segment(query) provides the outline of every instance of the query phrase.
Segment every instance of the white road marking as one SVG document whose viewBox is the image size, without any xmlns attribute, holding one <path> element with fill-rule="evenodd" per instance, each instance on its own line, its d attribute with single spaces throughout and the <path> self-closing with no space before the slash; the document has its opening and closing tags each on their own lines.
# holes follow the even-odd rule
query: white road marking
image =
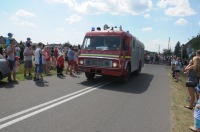
<svg viewBox="0 0 200 132">
<path fill-rule="evenodd" d="M 93 86 L 89 87 L 86 88 L 72 93 L 58 98 L 42 104 L 38 105 L 34 107 L 32 107 L 30 108 L 19 112 L 8 116 L 0 119 L 0 124 L 2 122 L 13 118 L 26 113 L 32 111 L 36 109 L 38 109 L 45 106 L 58 101 L 63 99 L 74 95 L 87 90 L 102 84 L 108 81 L 103 81 L 105 82 L 102 82 Z"/>
<path fill-rule="evenodd" d="M 45 106 L 45 107 L 30 113 L 25 115 L 12 120 L 0 125 L 0 129 L 2 129 L 13 124 L 23 120 L 30 117 L 47 110 L 64 103 L 76 98 L 77 98 L 83 95 L 93 91 L 99 88 L 112 82 L 111 80 L 110 82 L 106 82 L 100 83 L 97 85 L 92 86 L 94 87 L 89 87 L 84 89 L 70 94 L 59 98 L 48 102 L 31 108 L 17 113 L 6 117 L 1 119 L 0 120 L 1 122 L 15 117 L 28 112 L 31 111 L 32 111 L 41 107 Z M 56 103 L 53 102 L 59 101 L 57 100 L 61 100 L 62 101 L 60 101 Z M 49 105 L 47 104 L 51 104 L 52 105 L 47 106 L 46 105 Z M 64 99 L 65 100 L 62 100 L 60 99 Z M 50 103 L 54 103 L 55 104 L 52 104 Z M 67 99 L 66 99 L 63 98 L 67 98 Z M 66 97 L 70 97 L 68 98 Z"/>
</svg>

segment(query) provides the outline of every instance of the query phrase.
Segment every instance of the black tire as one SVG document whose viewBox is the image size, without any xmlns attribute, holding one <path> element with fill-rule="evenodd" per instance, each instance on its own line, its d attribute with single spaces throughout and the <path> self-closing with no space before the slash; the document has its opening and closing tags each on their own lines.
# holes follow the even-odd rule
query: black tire
<svg viewBox="0 0 200 132">
<path fill-rule="evenodd" d="M 93 73 L 85 72 L 85 75 L 88 80 L 93 80 L 95 76 L 95 73 Z"/>
<path fill-rule="evenodd" d="M 120 81 L 120 82 L 124 83 L 128 82 L 131 74 L 131 68 L 129 64 L 128 64 L 126 68 L 126 75 L 121 76 Z"/>
<path fill-rule="evenodd" d="M 140 75 L 141 69 L 141 64 L 140 62 L 139 68 L 135 71 L 135 75 L 138 76 Z"/>
</svg>

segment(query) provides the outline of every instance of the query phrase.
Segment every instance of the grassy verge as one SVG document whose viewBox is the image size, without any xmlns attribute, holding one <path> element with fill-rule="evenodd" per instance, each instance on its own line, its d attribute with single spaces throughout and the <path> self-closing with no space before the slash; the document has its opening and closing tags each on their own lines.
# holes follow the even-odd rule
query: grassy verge
<svg viewBox="0 0 200 132">
<path fill-rule="evenodd" d="M 171 96 L 172 120 L 172 131 L 175 132 L 190 132 L 189 127 L 189 126 L 193 125 L 193 110 L 189 110 L 185 108 L 184 109 L 184 105 L 188 105 L 190 103 L 186 101 L 186 97 L 188 97 L 188 90 L 186 86 L 185 87 L 186 75 L 182 74 L 181 75 L 180 80 L 179 82 L 175 82 L 175 81 L 171 75 L 171 69 L 168 69 L 169 76 L 170 80 L 171 92 Z"/>
<path fill-rule="evenodd" d="M 20 66 L 18 70 L 18 72 L 16 76 L 16 79 L 19 81 L 29 80 L 33 80 L 33 77 L 35 66 L 33 66 L 32 71 L 32 76 L 27 76 L 25 79 L 24 74 L 24 62 L 22 62 L 24 61 L 20 62 Z M 50 74 L 47 74 L 43 73 L 43 76 L 47 77 L 50 76 L 56 75 L 56 70 L 50 70 Z M 5 78 L 1 81 L 6 82 L 7 80 L 7 78 Z"/>
</svg>

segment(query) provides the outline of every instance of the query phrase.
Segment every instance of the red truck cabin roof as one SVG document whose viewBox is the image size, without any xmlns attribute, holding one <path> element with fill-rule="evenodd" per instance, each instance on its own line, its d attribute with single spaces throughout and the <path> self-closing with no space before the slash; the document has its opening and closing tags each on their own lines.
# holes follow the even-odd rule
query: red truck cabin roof
<svg viewBox="0 0 200 132">
<path fill-rule="evenodd" d="M 127 35 L 125 36 L 130 36 L 132 35 L 128 33 L 123 31 L 116 31 L 110 30 L 108 31 L 93 31 L 87 32 L 85 36 L 112 36 L 110 35 L 117 36 L 122 36 Z"/>
</svg>

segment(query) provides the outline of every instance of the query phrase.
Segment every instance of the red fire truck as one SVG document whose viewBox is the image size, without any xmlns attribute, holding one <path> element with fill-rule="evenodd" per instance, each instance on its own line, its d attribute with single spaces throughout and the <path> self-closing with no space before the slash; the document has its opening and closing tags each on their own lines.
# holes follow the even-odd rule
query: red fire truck
<svg viewBox="0 0 200 132">
<path fill-rule="evenodd" d="M 116 27 L 109 27 L 106 25 L 104 25 L 104 30 L 102 30 L 98 27 L 97 29 L 93 28 L 92 31 L 86 33 L 81 47 L 81 51 L 78 60 L 79 69 L 83 70 L 87 79 L 92 79 L 94 78 L 96 74 L 103 75 L 107 75 L 119 77 L 122 82 L 127 82 L 129 79 L 130 73 L 135 72 L 136 75 L 139 75 L 142 67 L 144 66 L 144 44 L 141 42 L 127 31 L 123 31 L 121 27 L 121 25 L 119 30 L 115 30 Z"/>
</svg>

